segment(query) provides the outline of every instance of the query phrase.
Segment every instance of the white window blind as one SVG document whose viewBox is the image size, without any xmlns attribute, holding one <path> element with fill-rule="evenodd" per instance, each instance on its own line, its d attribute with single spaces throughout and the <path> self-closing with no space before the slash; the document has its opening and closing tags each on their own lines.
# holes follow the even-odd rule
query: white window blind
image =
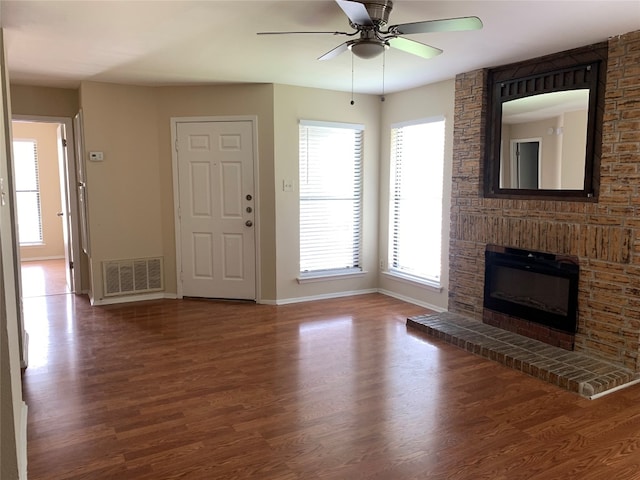
<svg viewBox="0 0 640 480">
<path fill-rule="evenodd" d="M 34 140 L 14 140 L 13 145 L 15 176 L 17 213 L 18 220 L 19 240 L 20 245 L 38 244 L 43 242 L 38 162 L 37 145 Z"/>
<path fill-rule="evenodd" d="M 360 271 L 362 168 L 363 127 L 359 125 L 301 121 L 299 128 L 299 184 L 300 206 L 300 276 Z"/>
<path fill-rule="evenodd" d="M 441 271 L 442 208 L 445 125 L 444 117 L 406 124 L 394 125 L 391 130 L 391 158 L 392 162 L 390 220 L 390 248 L 389 271 L 439 284 Z"/>
</svg>

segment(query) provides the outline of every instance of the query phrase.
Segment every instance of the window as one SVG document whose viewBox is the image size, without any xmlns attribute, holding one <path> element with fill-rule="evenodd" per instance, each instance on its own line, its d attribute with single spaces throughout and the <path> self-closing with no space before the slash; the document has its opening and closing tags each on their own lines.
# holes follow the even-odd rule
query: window
<svg viewBox="0 0 640 480">
<path fill-rule="evenodd" d="M 38 168 L 37 145 L 34 140 L 14 140 L 13 145 L 18 225 L 20 245 L 39 244 L 43 242 Z"/>
<path fill-rule="evenodd" d="M 300 274 L 304 277 L 360 272 L 361 216 L 361 178 L 363 126 L 359 125 L 301 121 L 299 128 L 299 164 L 300 226 Z"/>
<path fill-rule="evenodd" d="M 445 122 L 443 117 L 393 125 L 391 131 L 390 250 L 389 271 L 416 280 L 439 286 L 441 271 L 442 210 Z"/>
</svg>

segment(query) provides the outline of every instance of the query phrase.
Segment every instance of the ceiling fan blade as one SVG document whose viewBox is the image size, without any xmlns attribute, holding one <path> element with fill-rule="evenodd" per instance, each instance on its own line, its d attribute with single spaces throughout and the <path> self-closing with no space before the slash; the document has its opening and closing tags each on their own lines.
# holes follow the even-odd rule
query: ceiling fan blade
<svg viewBox="0 0 640 480">
<path fill-rule="evenodd" d="M 400 37 L 397 37 L 387 40 L 391 47 L 419 56 L 426 59 L 432 58 L 442 53 L 441 49 L 419 42 Z"/>
<path fill-rule="evenodd" d="M 321 61 L 328 60 L 334 58 L 348 50 L 348 49 L 350 42 L 346 42 L 342 44 L 341 44 L 318 58 L 318 60 L 323 60 Z"/>
<path fill-rule="evenodd" d="M 482 22 L 478 17 L 473 16 L 469 17 L 464 17 L 426 21 L 389 26 L 388 31 L 395 34 L 413 34 L 422 33 L 441 32 L 460 31 L 481 29 L 483 26 Z"/>
<path fill-rule="evenodd" d="M 345 0 L 335 0 L 336 2 L 344 12 L 352 23 L 354 24 L 366 26 L 373 26 L 373 22 L 370 17 L 364 4 L 355 1 Z"/>
<path fill-rule="evenodd" d="M 256 35 L 276 35 L 299 34 L 321 34 L 342 35 L 349 35 L 349 36 L 353 35 L 358 32 L 350 33 L 346 32 L 330 31 L 276 31 L 272 32 L 257 32 Z"/>
</svg>

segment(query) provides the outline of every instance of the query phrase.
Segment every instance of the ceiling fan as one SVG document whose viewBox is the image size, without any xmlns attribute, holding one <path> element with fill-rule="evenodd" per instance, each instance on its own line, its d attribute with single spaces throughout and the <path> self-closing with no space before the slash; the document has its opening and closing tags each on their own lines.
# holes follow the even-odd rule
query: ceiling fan
<svg viewBox="0 0 640 480">
<path fill-rule="evenodd" d="M 419 42 L 402 37 L 402 35 L 437 32 L 461 31 L 481 29 L 483 25 L 481 20 L 474 16 L 443 19 L 393 25 L 386 27 L 393 5 L 392 0 L 335 0 L 338 5 L 348 17 L 350 25 L 355 31 L 351 32 L 309 31 L 273 32 L 258 32 L 258 35 L 303 34 L 322 34 L 343 35 L 351 37 L 359 35 L 359 37 L 345 42 L 319 57 L 318 60 L 329 60 L 348 50 L 360 58 L 369 59 L 376 57 L 390 47 L 395 48 L 425 58 L 432 58 L 442 53 L 441 49 Z"/>
</svg>

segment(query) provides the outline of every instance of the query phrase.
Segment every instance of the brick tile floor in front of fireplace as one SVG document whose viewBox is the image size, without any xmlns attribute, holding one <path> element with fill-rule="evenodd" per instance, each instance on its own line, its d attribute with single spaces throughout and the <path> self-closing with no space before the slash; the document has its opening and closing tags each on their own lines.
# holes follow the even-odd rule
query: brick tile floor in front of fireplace
<svg viewBox="0 0 640 480">
<path fill-rule="evenodd" d="M 411 317 L 407 319 L 407 326 L 419 330 L 472 353 L 500 363 L 588 398 L 598 397 L 613 389 L 617 389 L 639 380 L 640 376 L 625 368 L 575 351 L 569 351 L 456 314 L 447 312 Z"/>
</svg>

